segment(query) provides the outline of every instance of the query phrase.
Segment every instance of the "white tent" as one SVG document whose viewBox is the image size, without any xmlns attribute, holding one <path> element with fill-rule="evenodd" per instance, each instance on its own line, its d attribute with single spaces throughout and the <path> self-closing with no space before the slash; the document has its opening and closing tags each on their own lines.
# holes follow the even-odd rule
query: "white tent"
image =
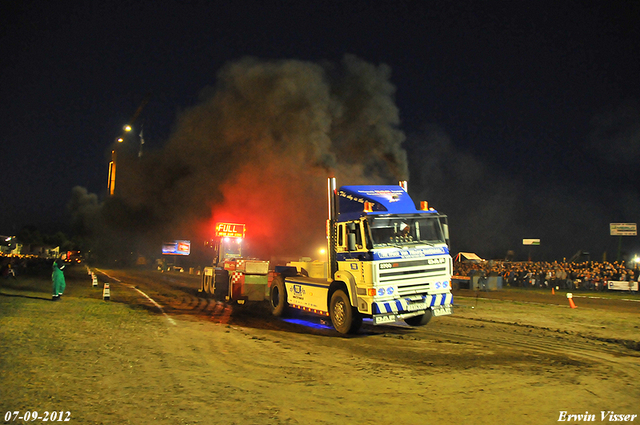
<svg viewBox="0 0 640 425">
<path fill-rule="evenodd" d="M 471 262 L 476 263 L 486 261 L 475 254 L 475 253 L 459 252 L 454 259 L 454 261 L 459 262 Z"/>
</svg>

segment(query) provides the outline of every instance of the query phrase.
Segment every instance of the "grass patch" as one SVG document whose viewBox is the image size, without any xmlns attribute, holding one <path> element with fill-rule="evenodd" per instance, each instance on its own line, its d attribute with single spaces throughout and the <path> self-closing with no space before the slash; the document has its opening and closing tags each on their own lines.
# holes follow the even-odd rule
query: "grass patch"
<svg viewBox="0 0 640 425">
<path fill-rule="evenodd" d="M 166 330 L 158 318 L 144 310 L 130 308 L 127 304 L 102 301 L 102 290 L 92 287 L 85 269 L 73 269 L 66 273 L 67 289 L 61 301 L 52 302 L 50 293 L 51 287 L 50 274 L 41 273 L 37 276 L 21 277 L 0 281 L 0 383 L 0 411 L 17 410 L 66 410 L 64 406 L 76 405 L 87 397 L 87 391 L 97 396 L 101 390 L 100 382 L 106 379 L 131 358 L 142 356 L 155 337 L 163 334 Z M 11 388 L 11 395 L 4 392 Z"/>
</svg>

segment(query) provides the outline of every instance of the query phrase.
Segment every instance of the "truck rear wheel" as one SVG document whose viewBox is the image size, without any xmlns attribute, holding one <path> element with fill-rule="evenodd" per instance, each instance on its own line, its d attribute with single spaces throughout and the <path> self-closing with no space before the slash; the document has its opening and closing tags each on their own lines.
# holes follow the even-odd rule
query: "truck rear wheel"
<svg viewBox="0 0 640 425">
<path fill-rule="evenodd" d="M 275 276 L 272 281 L 270 291 L 270 306 L 272 314 L 277 317 L 284 316 L 287 314 L 288 308 L 286 290 L 282 276 Z"/>
<path fill-rule="evenodd" d="M 334 328 L 340 333 L 344 334 L 357 332 L 361 326 L 362 322 L 362 316 L 353 306 L 352 308 L 348 295 L 342 290 L 340 289 L 335 291 L 332 295 L 329 308 L 330 316 Z"/>
<path fill-rule="evenodd" d="M 429 309 L 424 314 L 404 319 L 405 323 L 406 323 L 411 326 L 423 326 L 427 324 L 431 319 L 432 315 L 432 311 Z"/>
</svg>

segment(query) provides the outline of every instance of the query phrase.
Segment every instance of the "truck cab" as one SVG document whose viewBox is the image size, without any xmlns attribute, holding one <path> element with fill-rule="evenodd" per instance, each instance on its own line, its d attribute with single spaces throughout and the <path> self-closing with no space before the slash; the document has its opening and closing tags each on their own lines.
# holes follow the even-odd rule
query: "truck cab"
<svg viewBox="0 0 640 425">
<path fill-rule="evenodd" d="M 288 306 L 330 316 L 334 327 L 341 333 L 356 332 L 365 316 L 372 318 L 375 325 L 403 321 L 412 326 L 426 325 L 433 316 L 452 314 L 451 277 L 453 266 L 449 250 L 448 218 L 422 203 L 419 211 L 404 188 L 400 186 L 345 186 L 336 190 L 329 181 L 328 260 L 324 277 L 309 274 L 304 263 L 290 263 L 300 273 L 273 282 L 282 286 L 277 288 L 281 310 Z M 275 304 L 272 296 L 272 312 Z"/>
</svg>

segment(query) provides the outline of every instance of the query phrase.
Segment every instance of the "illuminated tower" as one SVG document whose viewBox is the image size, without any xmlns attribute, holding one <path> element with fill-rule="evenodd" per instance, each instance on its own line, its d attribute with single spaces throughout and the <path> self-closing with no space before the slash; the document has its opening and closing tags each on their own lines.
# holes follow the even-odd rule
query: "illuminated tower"
<svg viewBox="0 0 640 425">
<path fill-rule="evenodd" d="M 109 163 L 108 172 L 108 190 L 109 196 L 113 196 L 115 191 L 116 173 L 116 162 L 117 154 L 115 148 L 112 152 L 112 157 Z"/>
</svg>

